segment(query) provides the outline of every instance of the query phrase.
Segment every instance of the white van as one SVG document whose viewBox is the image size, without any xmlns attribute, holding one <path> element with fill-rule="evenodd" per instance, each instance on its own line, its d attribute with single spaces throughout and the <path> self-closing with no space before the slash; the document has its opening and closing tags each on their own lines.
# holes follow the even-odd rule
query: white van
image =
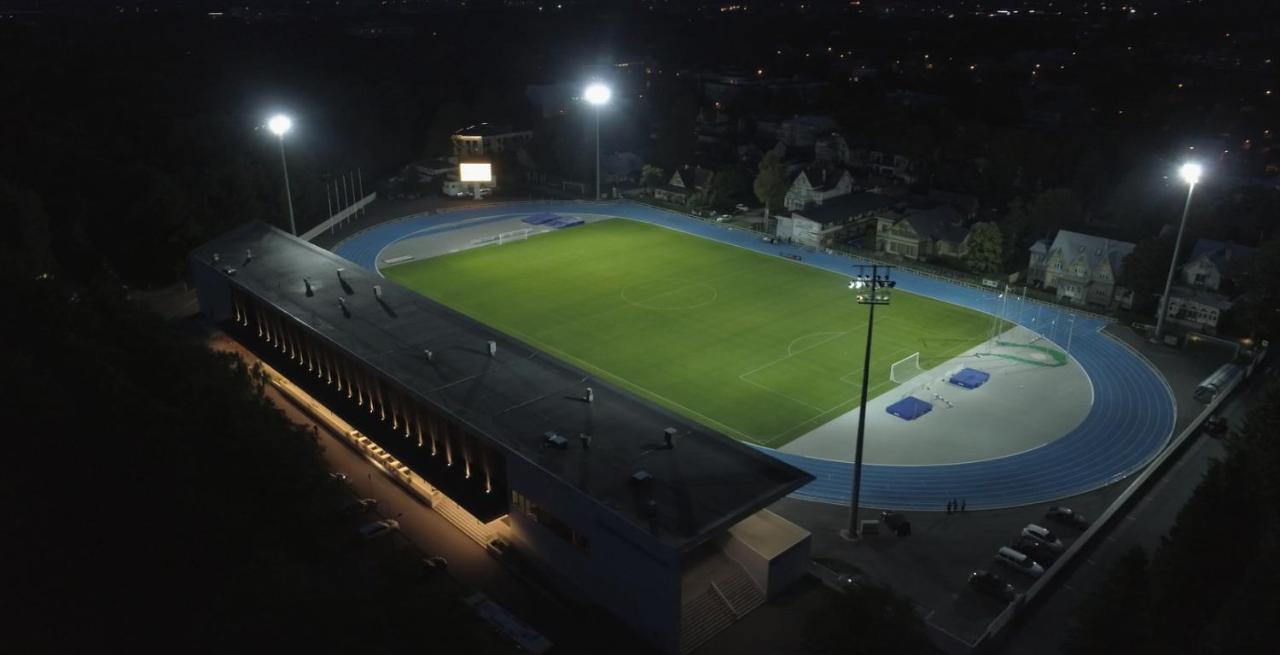
<svg viewBox="0 0 1280 655">
<path fill-rule="evenodd" d="M 1017 571 L 1031 577 L 1040 577 L 1044 572 L 1043 567 L 1026 555 L 1009 547 L 1001 547 L 996 556 L 996 560 Z"/>
</svg>

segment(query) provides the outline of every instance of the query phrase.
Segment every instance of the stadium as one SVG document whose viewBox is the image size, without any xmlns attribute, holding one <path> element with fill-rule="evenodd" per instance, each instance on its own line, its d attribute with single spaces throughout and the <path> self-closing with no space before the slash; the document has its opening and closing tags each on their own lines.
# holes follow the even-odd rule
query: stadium
<svg viewBox="0 0 1280 655">
<path fill-rule="evenodd" d="M 356 428 L 350 436 L 483 544 L 498 539 L 523 551 L 575 592 L 608 609 L 666 652 L 686 652 L 805 573 L 811 535 L 766 508 L 784 496 L 847 504 L 868 316 L 848 286 L 861 261 L 764 240 L 753 234 L 635 203 L 506 203 L 409 217 L 367 228 L 327 251 L 261 223 L 244 226 L 193 251 L 190 261 L 203 312 Z M 892 304 L 876 312 L 861 505 L 889 509 L 940 510 L 951 498 L 965 498 L 970 509 L 1009 507 L 1068 497 L 1109 484 L 1144 467 L 1167 442 L 1173 430 L 1173 398 L 1162 378 L 1138 354 L 1104 334 L 1105 320 L 898 268 Z"/>
<path fill-rule="evenodd" d="M 848 503 L 866 313 L 846 286 L 858 260 L 765 241 L 758 235 L 634 203 L 537 203 L 502 205 L 409 217 L 370 228 L 336 245 L 338 255 L 427 295 L 713 429 L 762 449 L 816 477 L 796 497 Z M 899 268 L 893 303 L 876 315 L 862 505 L 880 508 L 936 510 L 958 496 L 978 510 L 1016 506 L 1074 496 L 1111 483 L 1142 468 L 1173 435 L 1173 398 L 1163 378 L 1139 354 L 1103 333 L 1105 319 Z M 911 396 L 930 403 L 930 413 L 908 422 L 888 414 L 888 406 Z M 968 367 L 992 375 L 986 385 L 970 391 L 940 378 Z M 917 352 L 921 372 L 900 385 L 892 380 L 892 365 Z M 559 217 L 556 226 L 537 225 L 540 217 Z"/>
</svg>

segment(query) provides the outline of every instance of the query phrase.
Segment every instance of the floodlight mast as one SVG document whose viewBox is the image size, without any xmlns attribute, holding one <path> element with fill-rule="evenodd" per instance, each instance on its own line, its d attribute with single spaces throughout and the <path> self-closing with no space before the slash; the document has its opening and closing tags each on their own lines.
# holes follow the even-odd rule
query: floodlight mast
<svg viewBox="0 0 1280 655">
<path fill-rule="evenodd" d="M 1159 302 L 1156 328 L 1153 334 L 1152 340 L 1157 342 L 1162 339 L 1164 324 L 1166 318 L 1168 301 L 1177 261 L 1188 215 L 1193 192 L 1203 173 L 1203 167 L 1195 162 L 1186 162 L 1179 168 L 1179 176 L 1188 186 L 1188 191 L 1177 234 L 1163 293 Z"/>
<path fill-rule="evenodd" d="M 601 200 L 600 185 L 600 138 L 599 125 L 601 108 L 610 101 L 612 93 L 609 87 L 599 82 L 594 82 L 587 86 L 582 96 L 587 102 L 595 107 L 595 140 L 596 144 L 595 191 L 595 200 Z"/>
<path fill-rule="evenodd" d="M 873 264 L 854 266 L 861 273 L 849 282 L 849 288 L 858 292 L 856 299 L 857 304 L 869 305 L 868 323 L 861 390 L 861 398 L 855 448 L 855 455 L 852 482 L 849 527 L 843 533 L 846 538 L 855 539 L 860 538 L 859 517 L 860 489 L 863 458 L 866 412 L 866 408 L 869 389 L 869 373 L 871 358 L 875 306 L 890 304 L 889 290 L 896 286 L 896 282 L 888 279 L 893 266 Z M 869 268 L 870 274 L 864 274 Z"/>
<path fill-rule="evenodd" d="M 284 135 L 291 130 L 292 124 L 291 118 L 283 114 L 277 114 L 268 119 L 267 128 L 278 137 L 289 213 L 291 233 L 296 236 L 297 232 L 291 196 L 284 145 Z"/>
</svg>

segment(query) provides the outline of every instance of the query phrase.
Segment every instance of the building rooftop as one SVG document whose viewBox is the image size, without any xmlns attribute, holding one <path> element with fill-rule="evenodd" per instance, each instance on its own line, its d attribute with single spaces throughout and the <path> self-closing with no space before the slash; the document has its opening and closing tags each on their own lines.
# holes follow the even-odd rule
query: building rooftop
<svg viewBox="0 0 1280 655">
<path fill-rule="evenodd" d="M 825 202 L 821 205 L 806 209 L 792 211 L 793 216 L 802 217 L 823 225 L 844 223 L 871 212 L 887 209 L 894 204 L 894 200 L 886 196 L 870 192 L 856 192 L 834 198 Z"/>
<path fill-rule="evenodd" d="M 192 252 L 191 258 L 209 263 L 214 253 L 224 253 L 224 262 L 251 248 L 253 260 L 239 264 L 227 280 L 295 319 L 417 395 L 425 403 L 445 413 L 514 458 L 524 458 L 673 548 L 690 549 L 814 479 L 809 475 L 762 452 L 678 416 L 418 294 L 401 287 L 334 254 L 262 223 L 249 223 L 211 241 Z M 551 431 L 569 440 L 566 448 L 551 447 L 546 436 Z M 666 448 L 664 433 L 674 428 L 674 448 Z M 588 385 L 595 392 L 592 404 L 581 400 Z M 488 356 L 488 340 L 497 341 L 497 356 Z M 641 470 L 652 477 L 644 483 L 632 479 Z M 307 296 L 302 278 L 309 278 L 314 294 Z M 382 286 L 382 300 L 375 298 L 373 285 Z M 592 435 L 587 449 L 579 434 Z M 427 348 L 434 352 L 431 362 L 423 354 Z M 335 270 L 344 268 L 342 285 Z M 346 314 L 337 299 L 345 298 Z"/>
<path fill-rule="evenodd" d="M 1066 230 L 1059 230 L 1048 250 L 1049 255 L 1056 251 L 1060 251 L 1064 259 L 1064 265 L 1069 265 L 1081 256 L 1085 256 L 1088 269 L 1093 270 L 1102 259 L 1107 261 L 1112 271 L 1118 274 L 1122 267 L 1124 258 L 1133 251 L 1135 244 Z M 1038 243 L 1030 249 L 1036 253 Z"/>
<path fill-rule="evenodd" d="M 1186 261 L 1189 265 L 1204 257 L 1216 267 L 1220 275 L 1227 278 L 1234 277 L 1246 269 L 1258 249 L 1229 242 L 1207 239 L 1198 239 Z"/>
</svg>

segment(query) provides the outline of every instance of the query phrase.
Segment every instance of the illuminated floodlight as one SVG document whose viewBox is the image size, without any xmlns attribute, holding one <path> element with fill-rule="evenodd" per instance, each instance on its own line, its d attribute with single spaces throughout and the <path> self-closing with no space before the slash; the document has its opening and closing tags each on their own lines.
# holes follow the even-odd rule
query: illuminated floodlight
<svg viewBox="0 0 1280 655">
<path fill-rule="evenodd" d="M 1180 177 L 1188 184 L 1193 185 L 1198 183 L 1203 172 L 1203 168 L 1199 163 L 1189 162 L 1182 165 L 1179 170 Z"/>
<path fill-rule="evenodd" d="M 465 182 L 492 182 L 492 172 L 490 163 L 460 163 L 459 168 L 460 181 Z"/>
<path fill-rule="evenodd" d="M 583 97 L 588 103 L 598 106 L 608 103 L 611 97 L 611 88 L 599 82 L 590 84 L 584 91 Z"/>
<path fill-rule="evenodd" d="M 267 124 L 269 130 L 278 137 L 281 137 L 290 130 L 292 126 L 292 122 L 290 118 L 283 114 L 278 114 L 271 117 Z"/>
</svg>

